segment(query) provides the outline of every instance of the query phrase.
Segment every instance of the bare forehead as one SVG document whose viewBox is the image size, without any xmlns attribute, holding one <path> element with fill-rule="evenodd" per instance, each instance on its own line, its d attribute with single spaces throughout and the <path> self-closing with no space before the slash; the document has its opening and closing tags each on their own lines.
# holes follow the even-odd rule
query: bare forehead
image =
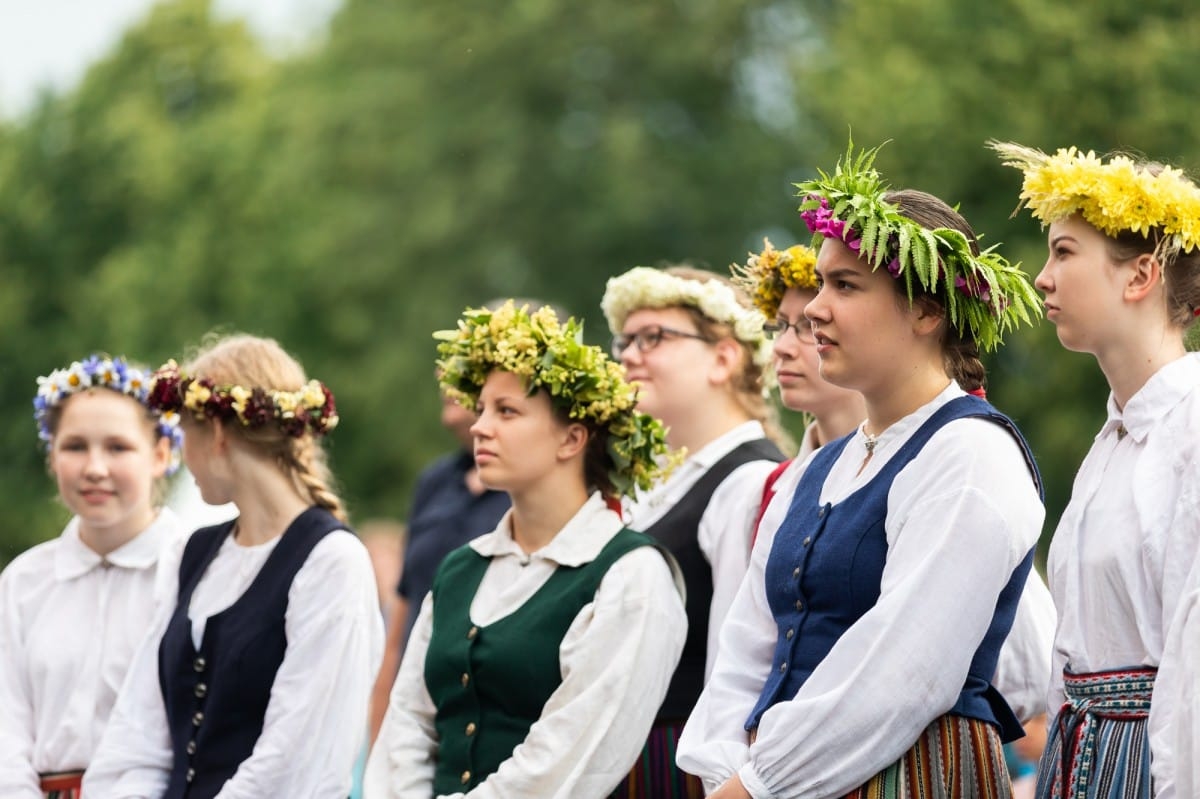
<svg viewBox="0 0 1200 799">
<path fill-rule="evenodd" d="M 822 243 L 818 253 L 817 261 L 814 268 L 818 275 L 825 277 L 835 272 L 864 274 L 872 271 L 870 266 L 858 256 L 856 252 L 837 240 L 828 239 Z"/>
</svg>

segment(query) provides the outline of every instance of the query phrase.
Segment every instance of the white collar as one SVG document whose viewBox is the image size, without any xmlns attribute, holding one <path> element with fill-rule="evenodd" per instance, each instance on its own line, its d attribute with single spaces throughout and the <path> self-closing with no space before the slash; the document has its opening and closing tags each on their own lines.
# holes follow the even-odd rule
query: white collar
<svg viewBox="0 0 1200 799">
<path fill-rule="evenodd" d="M 98 567 L 105 565 L 134 570 L 146 569 L 155 565 L 170 533 L 179 526 L 179 520 L 169 508 L 160 509 L 154 521 L 143 531 L 121 546 L 104 556 L 99 555 L 82 541 L 79 534 L 80 521 L 78 517 L 73 518 L 62 533 L 55 555 L 55 578 L 61 581 L 74 579 Z"/>
<path fill-rule="evenodd" d="M 531 560 L 546 560 L 561 566 L 576 567 L 593 561 L 604 547 L 624 526 L 619 515 L 610 509 L 599 492 L 594 492 L 561 530 L 542 548 L 532 553 L 525 553 L 512 537 L 511 518 L 513 510 L 506 511 L 495 531 L 472 540 L 468 545 L 482 556 L 491 558 L 515 557 L 524 562 Z"/>
</svg>

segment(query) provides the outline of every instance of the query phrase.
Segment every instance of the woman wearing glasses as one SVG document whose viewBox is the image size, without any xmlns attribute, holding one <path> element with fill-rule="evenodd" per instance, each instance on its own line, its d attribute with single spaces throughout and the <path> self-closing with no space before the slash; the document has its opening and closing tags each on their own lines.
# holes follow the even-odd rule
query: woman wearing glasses
<svg viewBox="0 0 1200 799">
<path fill-rule="evenodd" d="M 787 442 L 764 395 L 765 370 L 771 356 L 761 316 L 729 281 L 713 273 L 687 267 L 660 269 L 638 267 L 608 281 L 602 307 L 613 334 L 613 352 L 639 387 L 638 409 L 663 420 L 671 449 L 686 451 L 686 460 L 666 480 L 625 507 L 628 526 L 654 536 L 670 549 L 682 567 L 687 585 L 688 632 L 684 652 L 641 759 L 616 797 L 702 797 L 700 782 L 676 770 L 673 754 L 680 730 L 701 691 L 716 650 L 716 634 L 747 567 L 750 545 L 748 534 L 759 506 L 764 479 L 785 456 L 775 442 Z"/>
</svg>

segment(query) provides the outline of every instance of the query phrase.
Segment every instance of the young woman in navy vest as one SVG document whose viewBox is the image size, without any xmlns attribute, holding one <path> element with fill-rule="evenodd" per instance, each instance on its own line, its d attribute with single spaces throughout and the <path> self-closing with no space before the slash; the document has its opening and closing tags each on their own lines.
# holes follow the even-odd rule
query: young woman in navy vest
<svg viewBox="0 0 1200 799">
<path fill-rule="evenodd" d="M 94 355 L 38 378 L 34 415 L 60 501 L 73 515 L 60 536 L 23 552 L 0 573 L 0 796 L 10 799 L 77 799 L 83 770 L 91 761 L 116 700 L 117 691 L 160 606 L 171 602 L 168 576 L 176 571 L 185 536 L 182 520 L 160 504 L 165 476 L 177 465 L 181 435 L 175 422 L 147 409 L 149 374 L 122 359 Z"/>
<path fill-rule="evenodd" d="M 349 528 L 317 438 L 336 426 L 337 418 L 332 394 L 320 382 L 307 380 L 299 364 L 272 340 L 236 335 L 216 342 L 180 371 L 173 362 L 156 373 L 150 404 L 180 413 L 185 431 L 184 459 L 207 503 L 234 502 L 240 514 L 233 521 L 196 531 L 187 544 L 179 572 L 177 601 L 160 634 L 144 646 L 122 691 L 112 723 L 83 785 L 87 796 L 197 799 L 272 796 L 327 798 L 349 796 L 353 765 L 365 738 L 368 695 L 381 655 L 383 633 L 372 568 L 365 548 Z"/>
<path fill-rule="evenodd" d="M 784 456 L 775 442 L 791 447 L 766 397 L 764 371 L 771 358 L 761 316 L 727 278 L 702 270 L 679 266 L 662 269 L 638 267 L 608 281 L 602 306 L 613 335 L 613 356 L 620 359 L 639 388 L 639 409 L 663 421 L 671 448 L 686 453 L 686 461 L 666 479 L 625 508 L 627 524 L 654 537 L 671 550 L 682 567 L 687 586 L 688 634 L 682 657 L 641 758 L 616 796 L 620 799 L 698 799 L 703 793 L 698 780 L 676 769 L 673 756 L 682 725 L 699 696 L 716 651 L 716 634 L 746 569 L 749 553 L 748 529 L 757 510 L 763 480 Z"/>
<path fill-rule="evenodd" d="M 637 756 L 683 646 L 686 618 L 669 557 L 647 536 L 625 529 L 614 506 L 619 496 L 650 485 L 666 448 L 661 424 L 634 409 L 637 397 L 618 365 L 582 342 L 581 328 L 571 319 L 562 327 L 549 307 L 531 314 L 508 303 L 495 311 L 468 310 L 456 331 L 441 332 L 439 371 L 444 389 L 479 410 L 472 432 L 479 477 L 487 486 L 508 491 L 513 505 L 496 530 L 449 554 L 440 567 L 410 639 L 364 782 L 367 799 L 538 797 L 542 799 L 601 799 L 611 792 Z"/>
<path fill-rule="evenodd" d="M 1049 709 L 1056 716 L 1039 773 L 1039 797 L 1191 797 L 1195 792 L 1176 792 L 1174 768 L 1194 758 L 1195 749 L 1177 752 L 1172 717 L 1181 707 L 1176 677 L 1185 676 L 1165 653 L 1183 599 L 1195 586 L 1193 568 L 1200 544 L 1200 355 L 1187 352 L 1184 339 L 1200 313 L 1200 186 L 1178 170 L 1117 156 L 1107 160 L 1069 148 L 1050 155 L 1018 145 L 993 143 L 1006 161 L 1026 174 L 1020 201 L 1047 227 L 1048 258 L 1034 283 L 1045 295 L 1047 313 L 1064 348 L 1094 355 L 1110 386 L 1106 418 L 1076 476 L 1071 499 L 1056 528 L 1048 558 L 1049 583 L 1059 611 Z"/>
<path fill-rule="evenodd" d="M 679 765 L 703 778 L 713 797 L 817 797 L 910 795 L 1011 796 L 1000 739 L 1021 734 L 1015 716 L 989 683 L 1027 575 L 1044 514 L 1033 460 L 1015 427 L 983 400 L 966 393 L 983 381 L 977 347 L 994 348 L 1005 330 L 1028 318 L 1037 300 L 1025 276 L 992 251 L 980 253 L 968 224 L 941 200 L 917 191 L 888 192 L 867 154 L 848 154 L 833 175 L 802 184 L 802 216 L 820 244 L 816 270 L 820 290 L 803 311 L 813 328 L 823 378 L 863 394 L 867 418 L 854 433 L 824 446 L 808 460 L 785 519 L 772 540 L 761 539 L 723 630 L 716 669 L 680 742 Z"/>
</svg>

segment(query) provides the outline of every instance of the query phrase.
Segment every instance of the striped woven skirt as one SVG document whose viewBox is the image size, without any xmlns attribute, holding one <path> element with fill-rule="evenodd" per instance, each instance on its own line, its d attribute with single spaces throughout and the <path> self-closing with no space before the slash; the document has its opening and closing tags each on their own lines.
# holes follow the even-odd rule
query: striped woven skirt
<svg viewBox="0 0 1200 799">
<path fill-rule="evenodd" d="M 847 795 L 845 799 L 1012 799 L 1012 786 L 1004 758 L 1002 742 L 994 725 L 975 719 L 945 714 L 929 725 L 918 740 L 899 760 Z"/>
<path fill-rule="evenodd" d="M 633 769 L 612 794 L 610 799 L 703 799 L 704 793 L 701 781 L 696 777 L 680 770 L 675 763 L 677 744 L 685 722 L 681 721 L 656 721 L 640 756 Z"/>
<path fill-rule="evenodd" d="M 1039 767 L 1037 799 L 1136 799 L 1153 795 L 1150 767 L 1150 752 L 1147 726 L 1156 669 L 1134 668 L 1114 671 L 1080 674 L 1064 673 L 1065 702 L 1049 732 L 1049 739 Z"/>
<path fill-rule="evenodd" d="M 40 789 L 47 799 L 80 799 L 83 771 L 74 771 L 39 775 L 40 783 Z"/>
</svg>

